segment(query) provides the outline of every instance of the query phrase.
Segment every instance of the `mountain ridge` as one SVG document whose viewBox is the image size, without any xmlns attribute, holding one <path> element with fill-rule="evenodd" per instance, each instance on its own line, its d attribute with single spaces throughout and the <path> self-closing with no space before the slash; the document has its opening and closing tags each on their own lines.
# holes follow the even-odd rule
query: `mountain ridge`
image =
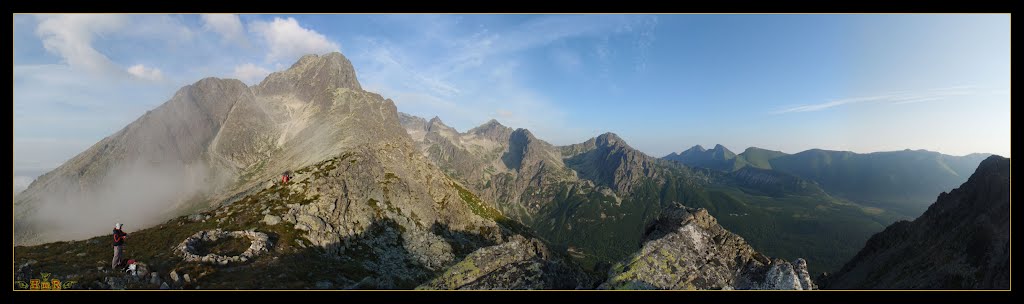
<svg viewBox="0 0 1024 304">
<path fill-rule="evenodd" d="M 909 218 L 915 217 L 921 213 L 935 194 L 962 183 L 982 159 L 990 154 L 974 153 L 963 156 L 952 156 L 925 150 L 909 150 L 875 152 L 862 154 L 848 151 L 835 151 L 815 148 L 792 154 L 752 147 L 733 158 L 728 158 L 727 152 L 722 158 L 709 152 L 670 154 L 662 158 L 687 165 L 728 172 L 750 167 L 773 170 L 789 174 L 817 183 L 831 194 L 867 205 L 897 212 Z"/>
<path fill-rule="evenodd" d="M 967 181 L 955 189 L 940 194 L 935 202 L 919 217 L 912 221 L 899 221 L 871 237 L 863 249 L 838 272 L 825 279 L 827 288 L 842 289 L 1009 289 L 1010 253 L 1010 159 L 992 155 L 985 159 Z"/>
</svg>

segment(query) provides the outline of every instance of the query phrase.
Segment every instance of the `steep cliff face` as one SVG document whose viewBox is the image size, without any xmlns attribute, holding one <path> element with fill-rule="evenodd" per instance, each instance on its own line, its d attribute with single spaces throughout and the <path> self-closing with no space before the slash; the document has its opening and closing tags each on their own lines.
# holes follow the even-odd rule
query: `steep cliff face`
<svg viewBox="0 0 1024 304">
<path fill-rule="evenodd" d="M 797 259 L 791 263 L 781 259 L 771 259 L 757 252 L 740 237 L 722 228 L 705 209 L 697 209 L 674 205 L 664 212 L 655 224 L 648 228 L 646 241 L 640 251 L 625 260 L 614 265 L 608 275 L 608 281 L 602 284 L 600 288 L 619 289 L 780 289 L 803 290 L 817 289 L 807 271 L 807 263 L 802 259 Z"/>
<path fill-rule="evenodd" d="M 827 277 L 826 288 L 833 289 L 1009 289 L 1009 246 L 1010 162 L 1008 158 L 991 156 L 981 162 L 974 174 L 964 184 L 948 193 L 943 192 L 924 214 L 913 221 L 899 221 L 872 237 L 863 249 L 838 272 Z"/>
</svg>

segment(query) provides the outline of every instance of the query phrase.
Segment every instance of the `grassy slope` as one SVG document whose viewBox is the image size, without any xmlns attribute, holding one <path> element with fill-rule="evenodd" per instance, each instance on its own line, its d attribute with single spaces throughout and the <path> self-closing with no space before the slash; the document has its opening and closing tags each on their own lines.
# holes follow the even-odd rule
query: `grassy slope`
<svg viewBox="0 0 1024 304">
<path fill-rule="evenodd" d="M 304 288 L 312 286 L 317 278 L 332 277 L 340 272 L 359 279 L 365 272 L 358 262 L 366 253 L 354 252 L 354 262 L 338 263 L 320 258 L 320 251 L 306 246 L 309 242 L 303 238 L 304 233 L 284 222 L 270 227 L 261 221 L 264 216 L 261 212 L 267 208 L 280 212 L 287 209 L 286 204 L 307 204 L 314 200 L 278 183 L 228 206 L 205 212 L 199 215 L 210 216 L 210 220 L 192 221 L 184 216 L 173 219 L 157 226 L 137 231 L 131 231 L 125 247 L 125 257 L 149 264 L 150 270 L 159 272 L 165 281 L 171 269 L 181 274 L 188 273 L 205 289 L 270 288 Z M 80 283 L 98 280 L 111 274 L 100 271 L 96 268 L 109 269 L 112 252 L 109 237 L 104 235 L 80 241 L 59 242 L 33 246 L 15 246 L 15 264 L 20 265 L 30 260 L 38 261 L 32 268 L 57 275 L 78 274 Z M 273 245 L 271 252 L 258 257 L 251 263 L 238 266 L 214 267 L 204 264 L 186 263 L 174 254 L 174 248 L 184 239 L 198 231 L 218 228 L 229 230 L 245 230 L 252 229 L 269 234 Z M 327 170 L 332 164 L 330 160 L 311 166 L 320 171 Z M 136 284 L 128 288 L 154 288 L 159 287 L 146 284 Z"/>
</svg>

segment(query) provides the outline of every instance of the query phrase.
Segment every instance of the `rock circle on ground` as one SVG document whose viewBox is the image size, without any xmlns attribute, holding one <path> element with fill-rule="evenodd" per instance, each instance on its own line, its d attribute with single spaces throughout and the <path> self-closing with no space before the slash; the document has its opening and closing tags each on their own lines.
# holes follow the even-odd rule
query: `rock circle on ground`
<svg viewBox="0 0 1024 304">
<path fill-rule="evenodd" d="M 238 264 L 247 262 L 259 255 L 268 251 L 270 245 L 269 236 L 264 233 L 252 230 L 240 231 L 225 231 L 222 229 L 208 230 L 200 231 L 187 238 L 177 246 L 176 251 L 178 255 L 182 256 L 185 261 L 218 265 Z M 210 242 L 229 237 L 242 238 L 248 238 L 251 242 L 249 248 L 239 255 L 235 256 L 225 256 L 212 253 L 201 255 L 196 251 L 199 245 L 205 242 Z"/>
</svg>

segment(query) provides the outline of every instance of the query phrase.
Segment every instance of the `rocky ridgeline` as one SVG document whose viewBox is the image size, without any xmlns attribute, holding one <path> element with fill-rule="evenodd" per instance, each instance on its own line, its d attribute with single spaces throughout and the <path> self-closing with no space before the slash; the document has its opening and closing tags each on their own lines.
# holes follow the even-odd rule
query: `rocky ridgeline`
<svg viewBox="0 0 1024 304">
<path fill-rule="evenodd" d="M 442 274 L 433 280 L 416 289 L 482 290 L 505 289 L 591 289 L 596 281 L 576 267 L 554 253 L 542 242 L 536 239 L 529 239 L 520 235 L 515 235 L 506 242 L 498 245 L 482 248 L 474 252 L 458 263 L 450 267 Z"/>
<path fill-rule="evenodd" d="M 198 232 L 186 239 L 177 247 L 177 253 L 182 256 L 185 261 L 190 262 L 197 262 L 223 266 L 232 263 L 245 263 L 257 256 L 268 251 L 270 243 L 268 234 L 250 230 L 248 231 L 225 231 L 221 229 L 207 230 Z M 251 243 L 248 249 L 238 256 L 226 256 L 209 253 L 201 256 L 197 253 L 197 249 L 202 243 L 213 242 L 223 238 L 245 238 L 249 239 Z"/>
<path fill-rule="evenodd" d="M 810 278 L 805 260 L 799 259 L 791 263 L 781 259 L 771 259 L 757 252 L 740 237 L 722 228 L 705 209 L 696 209 L 677 205 L 668 209 L 656 223 L 648 229 L 647 240 L 641 250 L 626 261 L 613 266 L 608 275 L 608 280 L 598 288 L 605 289 L 764 289 L 809 290 L 817 288 Z"/>
</svg>

